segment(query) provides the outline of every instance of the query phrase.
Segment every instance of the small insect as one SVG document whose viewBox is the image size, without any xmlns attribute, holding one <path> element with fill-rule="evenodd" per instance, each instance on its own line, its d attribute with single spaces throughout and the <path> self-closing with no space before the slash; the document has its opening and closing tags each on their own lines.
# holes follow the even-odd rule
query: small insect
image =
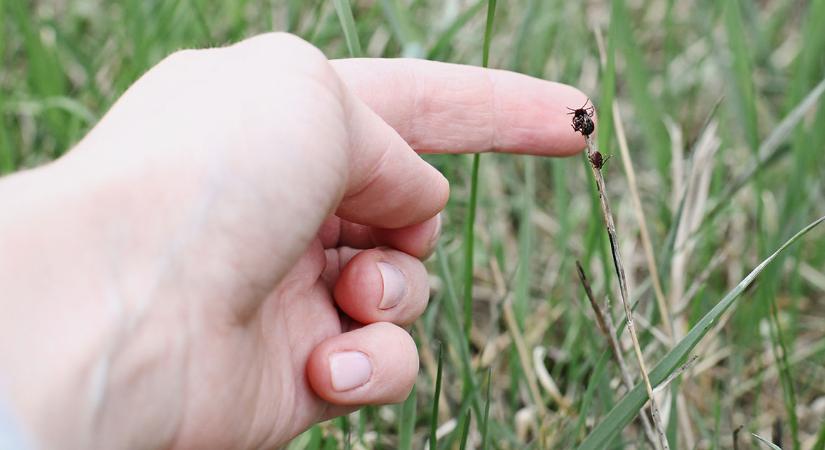
<svg viewBox="0 0 825 450">
<path fill-rule="evenodd" d="M 589 159 L 594 168 L 601 170 L 605 163 L 610 159 L 611 155 L 604 157 L 599 151 L 595 151 L 589 155 Z"/>
<path fill-rule="evenodd" d="M 571 111 L 567 114 L 573 115 L 572 124 L 572 128 L 576 131 L 580 132 L 583 136 L 588 136 L 594 132 L 594 125 L 592 118 L 595 112 L 594 106 L 586 107 L 590 100 L 588 99 L 582 107 L 575 109 L 567 107 L 567 109 Z"/>
<path fill-rule="evenodd" d="M 589 155 L 589 159 L 592 165 L 597 169 L 601 169 L 604 163 L 604 159 L 602 155 L 599 151 L 596 151 Z"/>
</svg>

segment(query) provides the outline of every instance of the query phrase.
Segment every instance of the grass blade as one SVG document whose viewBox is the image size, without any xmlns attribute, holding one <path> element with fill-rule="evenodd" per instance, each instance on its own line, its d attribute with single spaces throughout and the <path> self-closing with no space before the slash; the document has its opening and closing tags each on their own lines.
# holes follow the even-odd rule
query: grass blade
<svg viewBox="0 0 825 450">
<path fill-rule="evenodd" d="M 817 439 L 811 450 L 825 450 L 825 420 L 823 420 L 819 431 L 817 437 Z"/>
<path fill-rule="evenodd" d="M 716 321 L 753 282 L 760 273 L 784 250 L 825 220 L 825 215 L 804 228 L 788 240 L 772 254 L 764 260 L 730 291 L 698 322 L 693 326 L 689 332 L 673 349 L 669 351 L 656 367 L 650 373 L 650 381 L 655 387 L 665 380 L 680 364 L 705 335 Z M 581 444 L 580 449 L 598 449 L 605 448 L 616 435 L 635 417 L 648 399 L 643 384 L 637 384 L 607 415 Z"/>
<path fill-rule="evenodd" d="M 423 33 L 417 27 L 415 23 L 408 7 L 404 6 L 397 0 L 381 0 L 380 4 L 385 20 L 388 24 L 394 38 L 401 46 L 401 56 L 408 57 L 420 57 L 424 55 L 423 38 Z"/>
<path fill-rule="evenodd" d="M 475 399 L 477 391 L 472 364 L 468 340 L 464 339 L 460 323 L 458 298 L 453 285 L 452 276 L 447 258 L 442 247 L 437 245 L 436 254 L 440 269 L 445 283 L 447 294 L 444 299 L 445 313 L 449 326 L 445 327 L 448 334 L 447 338 L 447 342 L 453 342 L 458 350 L 461 365 L 464 389 L 468 389 Z M 481 411 L 479 406 L 476 411 Z"/>
<path fill-rule="evenodd" d="M 779 376 L 783 392 L 783 396 L 791 432 L 793 447 L 796 450 L 800 448 L 798 421 L 796 413 L 796 396 L 791 372 L 787 357 L 787 348 L 778 316 L 778 307 L 774 296 L 770 296 L 770 332 L 773 343 L 773 352 L 775 360 L 778 366 Z"/>
<path fill-rule="evenodd" d="M 7 94 L 3 91 L 0 95 L 0 175 L 12 172 L 15 168 L 15 155 L 12 149 L 11 143 L 7 134 L 7 130 L 5 122 L 5 117 L 3 113 L 4 109 L 4 101 Z M 5 0 L 0 0 L 0 58 L 6 59 L 5 49 L 8 38 L 6 28 L 6 17 Z"/>
<path fill-rule="evenodd" d="M 460 450 L 465 450 L 468 439 L 470 426 L 472 417 L 472 411 L 469 409 L 467 409 L 467 413 L 464 420 L 461 433 L 460 442 Z"/>
<path fill-rule="evenodd" d="M 459 31 L 480 11 L 486 0 L 478 0 L 475 4 L 460 14 L 443 32 L 432 47 L 427 54 L 426 58 L 433 60 L 441 60 L 447 52 L 451 45 L 454 38 Z"/>
<path fill-rule="evenodd" d="M 62 96 L 66 91 L 66 83 L 65 71 L 61 64 L 54 47 L 44 42 L 41 30 L 41 24 L 35 12 L 35 8 L 26 2 L 12 1 L 4 5 L 9 8 L 8 13 L 9 19 L 15 22 L 18 31 L 22 37 L 28 63 L 27 75 L 32 94 L 38 97 L 45 98 Z M 64 115 L 55 110 L 48 110 L 44 116 L 44 121 L 49 132 L 54 136 L 61 147 L 66 145 L 68 131 L 67 122 Z M 59 156 L 57 150 L 53 156 Z"/>
<path fill-rule="evenodd" d="M 781 448 L 768 440 L 754 433 L 751 433 L 755 438 L 766 446 L 774 450 L 782 450 Z"/>
<path fill-rule="evenodd" d="M 605 349 L 602 353 L 594 367 L 591 375 L 588 380 L 587 386 L 580 405 L 578 411 L 579 416 L 575 426 L 574 438 L 578 439 L 584 429 L 586 419 L 587 419 L 591 405 L 593 402 L 596 389 L 605 372 L 610 355 L 610 351 Z"/>
<path fill-rule="evenodd" d="M 439 342 L 438 346 L 437 367 L 437 371 L 433 399 L 433 403 L 430 427 L 430 450 L 437 450 L 437 434 L 436 434 L 438 423 L 439 406 L 442 380 L 443 356 L 443 345 Z"/>
<path fill-rule="evenodd" d="M 363 55 L 352 11 L 351 6 L 348 0 L 333 0 L 333 1 L 344 35 L 349 53 L 351 57 L 360 57 Z"/>
<path fill-rule="evenodd" d="M 714 222 L 711 219 L 730 203 L 733 196 L 769 164 L 775 160 L 783 150 L 782 143 L 786 140 L 809 111 L 816 106 L 820 97 L 825 91 L 825 79 L 822 79 L 794 109 L 775 127 L 771 133 L 760 145 L 758 153 L 758 161 L 744 173 L 730 182 L 706 215 L 706 219 L 694 233 L 695 235 L 703 231 L 706 226 Z"/>
<path fill-rule="evenodd" d="M 495 0 L 488 0 L 488 4 L 484 39 L 483 43 L 482 66 L 487 68 L 489 64 L 489 53 L 491 42 L 495 12 L 497 1 Z"/>
<path fill-rule="evenodd" d="M 483 450 L 487 450 L 488 423 L 489 419 L 490 401 L 490 391 L 492 379 L 492 369 L 490 368 L 487 373 L 487 377 L 486 398 L 483 420 L 481 424 L 481 430 L 480 430 L 482 442 L 480 448 Z"/>
<path fill-rule="evenodd" d="M 286 450 L 320 450 L 323 439 L 323 434 L 319 426 L 315 425 L 301 434 L 286 446 Z"/>
<path fill-rule="evenodd" d="M 338 420 L 338 425 L 341 430 L 343 439 L 343 448 L 346 450 L 351 450 L 351 428 L 348 416 L 341 416 Z"/>
<path fill-rule="evenodd" d="M 530 264 L 532 257 L 532 250 L 534 245 L 532 211 L 534 207 L 534 201 L 536 193 L 535 158 L 526 157 L 524 161 L 524 181 L 520 209 L 520 218 L 518 234 L 518 259 L 521 263 L 517 267 L 513 306 L 517 322 L 520 329 L 525 329 L 525 318 L 529 309 L 532 266 Z"/>
<path fill-rule="evenodd" d="M 752 66 L 748 52 L 749 47 L 745 33 L 738 0 L 729 0 L 725 6 L 725 23 L 730 51 L 733 56 L 733 73 L 735 81 L 735 87 L 738 93 L 739 107 L 748 144 L 751 146 L 751 151 L 757 151 L 758 139 L 758 134 L 756 104 L 754 95 L 753 74 Z"/>
<path fill-rule="evenodd" d="M 633 28 L 634 24 L 624 0 L 616 0 L 612 2 L 611 23 L 611 38 L 618 40 L 616 48 L 626 61 L 626 80 L 634 111 L 638 116 L 639 123 L 647 144 L 647 151 L 654 156 L 660 173 L 665 174 L 669 171 L 670 156 L 670 140 L 662 120 L 663 114 L 659 103 L 655 101 L 650 91 L 651 81 L 648 64 L 641 51 Z M 608 122 L 602 118 L 600 124 Z"/>
<path fill-rule="evenodd" d="M 475 238 L 474 227 L 477 207 L 478 185 L 478 178 L 480 162 L 480 154 L 474 154 L 472 162 L 470 193 L 468 207 L 467 220 L 464 232 L 465 251 L 464 256 L 464 280 L 463 313 L 464 333 L 467 341 L 470 341 L 472 326 L 473 284 L 474 278 L 474 244 Z"/>
<path fill-rule="evenodd" d="M 466 338 L 469 342 L 472 326 L 473 277 L 474 269 L 474 242 L 475 238 L 474 227 L 477 207 L 478 177 L 480 162 L 480 154 L 474 154 L 473 159 L 471 177 L 471 183 L 467 217 L 468 217 L 464 235 L 465 243 L 464 300 L 464 329 Z M 482 60 L 482 67 L 488 67 L 489 59 L 489 52 L 496 4 L 496 0 L 488 0 L 487 18 L 484 37 Z"/>
<path fill-rule="evenodd" d="M 414 384 L 413 387 L 408 397 L 401 406 L 399 418 L 399 449 L 404 450 L 412 450 L 412 439 L 415 428 L 416 416 L 416 388 Z"/>
</svg>

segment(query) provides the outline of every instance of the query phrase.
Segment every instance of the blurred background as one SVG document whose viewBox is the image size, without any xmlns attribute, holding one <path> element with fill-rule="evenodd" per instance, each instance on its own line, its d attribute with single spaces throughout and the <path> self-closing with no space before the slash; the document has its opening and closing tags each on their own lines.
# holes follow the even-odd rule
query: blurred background
<svg viewBox="0 0 825 450">
<path fill-rule="evenodd" d="M 825 0 L 500 0 L 494 10 L 488 65 L 574 85 L 590 95 L 600 117 L 595 138 L 602 154 L 611 156 L 604 169 L 643 353 L 649 369 L 664 361 L 658 378 L 673 378 L 655 394 L 671 449 L 768 448 L 752 432 L 782 448 L 825 449 L 825 233 L 817 228 L 780 255 L 726 312 L 710 312 L 748 273 L 798 230 L 825 213 L 825 26 Z M 638 418 L 641 402 L 631 402 L 621 374 L 577 276 L 575 261 L 580 260 L 598 303 L 610 298 L 607 310 L 617 327 L 624 322 L 614 269 L 593 179 L 585 157 L 550 159 L 483 154 L 479 163 L 475 227 L 469 229 L 472 155 L 426 156 L 453 184 L 440 249 L 430 261 L 433 297 L 424 317 L 410 329 L 420 348 L 421 370 L 416 388 L 404 404 L 367 408 L 348 417 L 318 425 L 296 439 L 289 448 L 424 448 L 435 434 L 438 448 L 651 448 Z M 0 173 L 7 173 L 44 163 L 69 150 L 133 81 L 167 54 L 181 48 L 218 46 L 271 30 L 291 31 L 321 48 L 327 56 L 413 57 L 481 65 L 488 0 L 119 0 L 0 0 Z M 641 380 L 629 336 L 621 326 L 619 340 L 632 380 Z M 710 326 L 688 333 L 704 316 L 714 318 Z"/>
</svg>

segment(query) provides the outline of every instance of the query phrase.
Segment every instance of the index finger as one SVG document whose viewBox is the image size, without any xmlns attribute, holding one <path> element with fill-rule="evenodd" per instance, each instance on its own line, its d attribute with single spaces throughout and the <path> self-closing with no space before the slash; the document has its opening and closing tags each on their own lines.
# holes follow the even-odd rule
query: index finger
<svg viewBox="0 0 825 450">
<path fill-rule="evenodd" d="M 358 58 L 331 61 L 339 76 L 355 94 L 389 124 L 418 152 L 458 153 L 491 151 L 556 156 L 570 155 L 584 149 L 584 137 L 573 131 L 568 108 L 578 108 L 587 101 L 587 96 L 574 87 L 507 71 L 422 60 Z"/>
</svg>

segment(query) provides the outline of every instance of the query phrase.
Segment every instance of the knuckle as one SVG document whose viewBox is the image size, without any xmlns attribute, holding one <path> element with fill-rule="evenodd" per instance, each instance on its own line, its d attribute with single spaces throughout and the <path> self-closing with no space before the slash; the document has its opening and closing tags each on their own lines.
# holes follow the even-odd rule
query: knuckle
<svg viewBox="0 0 825 450">
<path fill-rule="evenodd" d="M 300 79 L 317 81 L 315 88 L 320 87 L 332 90 L 335 94 L 340 95 L 341 89 L 338 76 L 326 57 L 320 50 L 308 42 L 293 34 L 282 32 L 272 32 L 255 36 L 230 47 L 231 51 L 236 52 L 238 69 L 250 73 L 256 73 L 270 79 L 276 77 L 283 79 L 285 75 L 300 75 Z"/>
<path fill-rule="evenodd" d="M 327 59 L 320 50 L 308 42 L 293 34 L 282 32 L 272 32 L 255 36 L 239 43 L 232 47 L 245 52 L 249 52 L 261 57 L 260 61 L 289 61 L 289 63 L 302 65 L 308 62 L 321 66 L 328 66 Z"/>
<path fill-rule="evenodd" d="M 303 39 L 293 34 L 285 32 L 269 32 L 260 34 L 251 38 L 246 41 L 252 45 L 261 46 L 262 48 L 277 49 L 283 48 L 306 49 L 310 49 L 314 48 L 313 46 Z"/>
<path fill-rule="evenodd" d="M 161 61 L 160 66 L 165 67 L 175 67 L 188 66 L 193 64 L 200 59 L 204 50 L 190 49 L 181 49 L 170 54 Z"/>
</svg>

